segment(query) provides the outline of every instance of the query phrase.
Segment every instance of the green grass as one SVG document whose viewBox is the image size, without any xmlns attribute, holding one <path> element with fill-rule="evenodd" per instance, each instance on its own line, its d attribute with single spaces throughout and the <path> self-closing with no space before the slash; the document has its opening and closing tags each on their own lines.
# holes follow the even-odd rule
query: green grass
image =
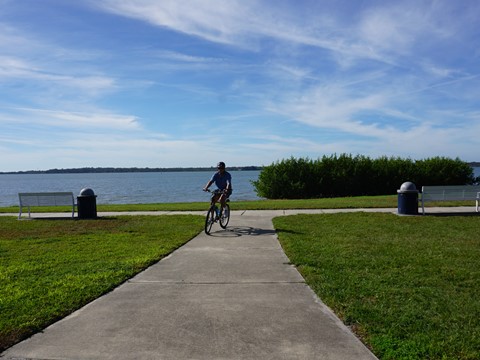
<svg viewBox="0 0 480 360">
<path fill-rule="evenodd" d="M 279 209 L 283 210 L 292 209 L 328 209 L 351 208 L 397 208 L 397 195 L 385 195 L 383 196 L 366 196 L 335 198 L 309 199 L 285 200 L 236 201 L 233 195 L 231 205 L 232 210 L 274 210 Z M 152 211 L 196 211 L 205 210 L 208 206 L 208 197 L 205 202 L 177 203 L 143 204 L 97 204 L 97 212 Z M 470 206 L 474 207 L 474 201 L 464 202 L 428 202 L 425 206 Z M 71 208 L 67 207 L 34 207 L 31 212 L 71 212 Z M 17 205 L 9 207 L 0 207 L 0 213 L 18 213 L 19 209 Z"/>
<path fill-rule="evenodd" d="M 317 294 L 373 351 L 380 359 L 480 359 L 480 216 L 399 217 L 391 214 L 344 213 L 328 215 L 300 215 L 273 219 L 285 252 Z"/>
<path fill-rule="evenodd" d="M 356 333 L 381 359 L 479 359 L 480 355 L 480 263 L 480 216 L 444 216 L 400 217 L 390 214 L 354 214 L 302 215 L 274 219 L 283 248 L 293 263 L 297 266 L 313 289 Z M 34 333 L 108 291 L 194 237 L 203 228 L 203 217 L 180 215 L 167 217 L 123 216 L 93 220 L 53 220 L 18 221 L 13 217 L 0 217 L 0 350 Z M 240 202 L 232 201 L 232 209 L 281 209 L 377 207 L 396 208 L 397 196 L 347 198 L 300 200 L 269 200 Z M 207 203 L 194 203 L 129 205 L 98 205 L 98 211 L 160 211 L 205 210 Z M 470 203 L 428 203 L 445 206 L 460 205 L 474 206 Z M 0 208 L 0 212 L 18 212 L 17 208 Z M 55 208 L 37 208 L 41 211 L 59 211 Z"/>
<path fill-rule="evenodd" d="M 178 215 L 180 216 L 134 216 L 105 218 L 94 220 L 51 220 L 19 221 L 11 217 L 0 217 L 0 350 L 40 330 L 117 286 L 143 269 L 156 262 L 192 238 L 201 231 L 204 217 L 198 216 Z"/>
</svg>

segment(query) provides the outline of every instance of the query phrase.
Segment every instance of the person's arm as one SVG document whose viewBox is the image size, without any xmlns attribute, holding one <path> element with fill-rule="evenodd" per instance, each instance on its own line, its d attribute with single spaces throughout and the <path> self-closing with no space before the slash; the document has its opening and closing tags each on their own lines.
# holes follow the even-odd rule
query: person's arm
<svg viewBox="0 0 480 360">
<path fill-rule="evenodd" d="M 206 185 L 203 190 L 206 191 L 207 191 L 209 187 L 213 184 L 213 180 L 210 180 Z"/>
<path fill-rule="evenodd" d="M 227 179 L 227 183 L 226 190 L 229 191 L 227 190 L 232 190 L 231 178 L 231 174 Z"/>
</svg>

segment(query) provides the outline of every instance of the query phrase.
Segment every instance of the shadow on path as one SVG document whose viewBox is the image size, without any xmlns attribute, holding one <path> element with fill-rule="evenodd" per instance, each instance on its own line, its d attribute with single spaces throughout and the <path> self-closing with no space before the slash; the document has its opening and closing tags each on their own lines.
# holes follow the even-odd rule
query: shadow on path
<svg viewBox="0 0 480 360">
<path fill-rule="evenodd" d="M 237 226 L 233 227 L 227 227 L 227 229 L 214 232 L 211 232 L 210 236 L 219 237 L 229 237 L 252 236 L 271 235 L 275 235 L 277 231 L 270 229 L 262 229 L 253 227 L 243 226 Z"/>
</svg>

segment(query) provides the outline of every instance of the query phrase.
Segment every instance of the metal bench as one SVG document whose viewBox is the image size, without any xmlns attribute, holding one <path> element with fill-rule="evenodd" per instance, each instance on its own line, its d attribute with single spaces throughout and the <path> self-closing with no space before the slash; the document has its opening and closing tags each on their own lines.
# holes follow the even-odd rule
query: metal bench
<svg viewBox="0 0 480 360">
<path fill-rule="evenodd" d="M 464 185 L 462 186 L 423 186 L 421 194 L 421 201 L 423 214 L 425 214 L 424 203 L 427 201 L 451 201 L 476 200 L 476 211 L 479 212 L 480 186 L 468 185 Z"/>
<path fill-rule="evenodd" d="M 22 215 L 23 208 L 26 207 L 28 208 L 28 217 L 31 217 L 30 207 L 35 206 L 72 206 L 72 219 L 74 216 L 75 209 L 76 203 L 75 205 L 74 197 L 72 192 L 45 192 L 41 193 L 19 193 L 19 200 L 20 206 L 18 219 L 21 219 Z"/>
</svg>

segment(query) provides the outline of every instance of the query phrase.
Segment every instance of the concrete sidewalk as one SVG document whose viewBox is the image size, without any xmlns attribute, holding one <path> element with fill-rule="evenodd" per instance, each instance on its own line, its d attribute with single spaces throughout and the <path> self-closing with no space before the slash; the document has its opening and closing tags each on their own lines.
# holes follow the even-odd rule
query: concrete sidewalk
<svg viewBox="0 0 480 360">
<path fill-rule="evenodd" d="M 397 214 L 397 208 L 350 208 L 346 209 L 301 209 L 279 210 L 243 210 L 231 211 L 234 216 L 243 216 L 247 214 L 251 217 L 253 216 L 268 217 L 272 218 L 276 216 L 282 216 L 300 214 L 323 214 L 353 212 L 380 212 Z M 460 207 L 427 207 L 425 216 L 452 215 L 480 215 L 475 210 L 475 206 L 464 206 Z M 171 215 L 186 214 L 205 215 L 207 211 L 126 211 L 122 212 L 98 212 L 97 217 L 126 215 L 130 216 L 139 215 Z M 66 212 L 44 213 L 31 213 L 31 219 L 52 218 L 59 218 L 72 219 L 71 212 Z M 18 217 L 18 213 L 0 213 L 0 216 Z M 29 220 L 28 215 L 23 214 L 22 220 Z M 422 216 L 422 211 L 419 207 L 419 216 Z M 76 212 L 74 220 L 79 218 Z"/>
<path fill-rule="evenodd" d="M 181 248 L 111 292 L 49 327 L 44 331 L 9 349 L 1 355 L 2 359 L 342 359 L 375 359 L 371 352 L 354 336 L 314 294 L 294 267 L 290 265 L 278 242 L 271 220 L 273 216 L 284 215 L 283 211 L 245 211 L 233 213 L 227 232 L 215 224 L 210 237 L 202 233 Z"/>
</svg>

